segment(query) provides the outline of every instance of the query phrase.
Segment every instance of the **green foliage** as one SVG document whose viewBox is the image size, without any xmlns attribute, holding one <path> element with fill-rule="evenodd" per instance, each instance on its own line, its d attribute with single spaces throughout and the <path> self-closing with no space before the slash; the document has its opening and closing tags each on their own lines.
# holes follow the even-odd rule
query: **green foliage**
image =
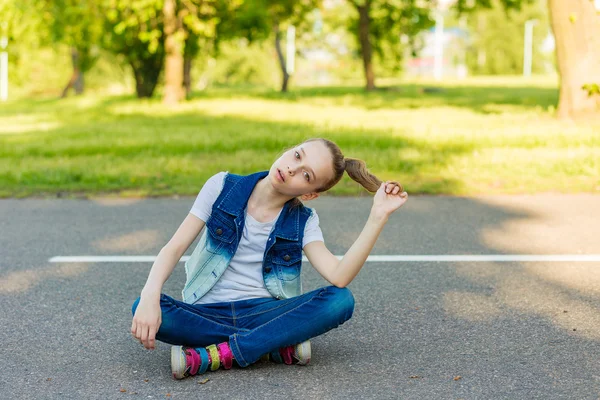
<svg viewBox="0 0 600 400">
<path fill-rule="evenodd" d="M 466 12 L 470 12 L 481 9 L 489 8 L 493 8 L 495 5 L 495 0 L 457 0 L 453 7 L 461 13 Z M 509 10 L 520 10 L 523 5 L 532 4 L 539 0 L 499 0 L 504 9 Z"/>
<path fill-rule="evenodd" d="M 104 46 L 115 53 L 123 55 L 132 68 L 136 82 L 136 90 L 139 97 L 150 97 L 153 93 L 163 66 L 165 54 L 164 42 L 165 40 L 163 6 L 163 0 L 104 0 L 104 7 L 106 15 L 105 29 L 110 33 L 105 37 Z M 203 49 L 212 48 L 212 42 L 216 33 L 216 26 L 223 15 L 219 15 L 219 11 L 228 10 L 232 5 L 239 2 L 216 2 L 216 0 L 177 0 L 176 5 L 176 17 L 182 28 L 174 33 L 176 39 L 183 41 L 184 57 L 192 59 Z"/>
<path fill-rule="evenodd" d="M 303 76 L 304 84 L 311 84 L 311 79 L 318 79 L 318 74 L 326 74 L 332 82 L 337 83 L 363 79 L 364 74 L 358 41 L 356 39 L 356 33 L 348 30 L 352 20 L 355 18 L 356 10 L 348 1 L 338 3 L 333 7 L 325 7 L 315 10 L 307 15 L 303 22 L 298 28 L 297 47 L 299 51 L 297 74 Z M 328 62 L 320 63 L 309 60 L 303 58 L 304 52 L 319 48 L 332 55 L 334 60 Z"/>
<path fill-rule="evenodd" d="M 299 25 L 303 22 L 307 15 L 315 9 L 321 7 L 322 0 L 267 0 L 267 8 L 269 16 L 274 23 L 280 23 L 287 22 L 293 25 Z"/>
<path fill-rule="evenodd" d="M 215 0 L 177 0 L 177 13 L 182 22 L 184 38 L 184 54 L 186 58 L 193 58 L 197 56 L 203 48 L 205 51 L 212 50 L 212 46 L 215 37 L 218 24 L 224 18 L 223 10 L 228 10 L 235 6 L 241 0 L 235 1 L 228 1 L 224 2 Z"/>
<path fill-rule="evenodd" d="M 69 56 L 69 49 L 63 45 L 59 45 L 29 48 L 22 46 L 14 45 L 9 47 L 9 98 L 12 99 L 16 97 L 27 96 L 45 96 L 49 95 L 56 96 L 60 94 L 60 87 L 63 86 L 71 74 L 72 66 Z"/>
<path fill-rule="evenodd" d="M 298 37 L 296 42 L 299 51 L 297 75 L 303 74 L 305 80 L 318 79 L 318 75 L 326 75 L 330 82 L 336 83 L 360 80 L 364 79 L 364 73 L 358 37 L 358 14 L 355 6 L 349 2 L 340 2 L 333 6 L 321 8 L 307 14 L 303 23 L 297 26 Z M 389 41 L 377 42 L 373 58 L 376 68 L 377 75 L 381 77 L 398 75 L 400 55 L 404 45 L 399 43 L 396 37 Z M 304 50 L 320 49 L 331 55 L 335 60 L 321 62 L 308 61 L 302 58 Z M 303 67 L 311 72 L 302 74 Z"/>
<path fill-rule="evenodd" d="M 41 46 L 49 44 L 49 41 L 45 40 L 48 35 L 48 31 L 40 16 L 43 15 L 40 3 L 33 0 L 4 0 L 0 2 L 0 37 L 5 37 L 9 40 L 5 50 L 8 54 L 10 74 L 11 74 L 11 84 L 22 84 L 27 80 L 26 75 L 22 69 L 28 70 L 31 67 L 29 62 L 32 51 Z"/>
<path fill-rule="evenodd" d="M 220 42 L 242 37 L 251 42 L 269 39 L 275 23 L 283 29 L 287 24 L 298 26 L 302 25 L 309 13 L 320 6 L 321 0 L 239 0 L 235 2 L 220 2 L 217 7 L 220 20 L 217 29 L 216 40 Z"/>
<path fill-rule="evenodd" d="M 471 73 L 480 75 L 501 74 L 521 74 L 523 70 L 524 25 L 527 20 L 537 19 L 533 31 L 532 73 L 545 73 L 545 65 L 551 65 L 554 61 L 554 57 L 542 54 L 539 48 L 549 31 L 549 24 L 546 7 L 539 2 L 531 5 L 525 3 L 520 10 L 504 8 L 500 0 L 491 0 L 491 8 L 478 9 L 466 15 L 468 29 L 471 36 L 471 44 L 467 53 L 467 64 Z"/>
<path fill-rule="evenodd" d="M 263 40 L 267 38 L 272 27 L 268 18 L 266 1 L 254 0 L 239 0 L 235 2 L 229 2 L 221 1 L 217 3 L 217 14 L 219 17 L 219 22 L 216 28 L 216 33 L 215 42 L 217 51 L 220 43 L 239 37 L 245 37 L 248 41 L 253 42 L 259 40 Z"/>
<path fill-rule="evenodd" d="M 589 83 L 591 84 L 586 84 L 582 86 L 582 89 L 586 91 L 587 92 L 589 97 L 595 96 L 596 95 L 600 95 L 600 85 L 595 83 L 593 84 Z"/>
<path fill-rule="evenodd" d="M 373 39 L 372 43 L 376 53 L 380 58 L 381 62 L 385 62 L 394 71 L 401 71 L 402 59 L 405 52 L 403 47 L 400 42 L 400 38 L 404 36 L 408 38 L 408 43 L 412 45 L 417 34 L 422 31 L 428 29 L 435 24 L 430 15 L 430 6 L 429 2 L 425 2 L 425 7 L 422 7 L 423 2 L 415 0 L 396 0 L 392 1 L 385 1 L 380 3 L 372 2 L 375 6 L 372 10 L 371 34 Z"/>
<path fill-rule="evenodd" d="M 24 98 L 39 98 L 58 97 L 72 73 L 72 65 L 70 55 L 70 46 L 58 43 L 51 45 L 32 48 L 24 48 L 19 50 L 20 57 L 9 57 L 9 99 Z M 124 64 L 122 57 L 113 54 L 100 48 L 97 62 L 86 74 L 85 78 L 86 92 L 97 93 L 130 93 L 134 87 L 133 78 L 130 67 Z"/>
<path fill-rule="evenodd" d="M 275 39 L 275 46 L 280 55 L 275 60 L 279 65 L 281 71 L 278 75 L 284 75 L 282 90 L 287 90 L 287 82 L 289 77 L 284 69 L 285 63 L 281 45 L 282 33 L 287 26 L 292 25 L 296 26 L 302 25 L 308 14 L 321 4 L 321 0 L 246 0 L 234 9 L 230 9 L 225 13 L 228 17 L 217 29 L 217 38 L 216 47 L 224 40 L 239 37 L 244 37 L 251 43 L 258 40 L 265 40 L 271 37 Z M 241 62 L 241 58 L 237 57 L 232 66 L 237 70 L 243 64 L 236 65 L 237 60 Z M 254 73 L 248 74 L 244 72 L 240 73 L 236 72 L 235 75 L 253 77 Z M 234 71 L 230 71 L 226 74 L 228 81 L 230 74 Z M 253 71 L 252 66 L 248 71 Z"/>
<path fill-rule="evenodd" d="M 429 0 L 372 0 L 368 1 L 360 0 L 349 0 L 357 8 L 365 5 L 369 7 L 370 23 L 370 39 L 374 52 L 378 57 L 380 62 L 385 64 L 385 69 L 397 72 L 401 70 L 402 60 L 405 53 L 405 45 L 410 46 L 414 45 L 414 40 L 418 33 L 431 27 L 434 23 L 430 15 L 433 2 Z M 348 30 L 354 34 L 359 47 L 359 15 L 356 11 L 348 22 Z M 409 40 L 404 46 L 400 41 L 403 36 Z"/>
<path fill-rule="evenodd" d="M 136 90 L 138 97 L 151 97 L 154 91 L 164 60 L 164 42 L 162 8 L 162 0 L 104 0 L 105 20 L 105 29 L 108 34 L 104 36 L 103 46 L 114 53 L 123 55 L 132 68 L 136 82 Z"/>
<path fill-rule="evenodd" d="M 122 74 L 132 72 L 137 84 L 138 94 L 149 96 L 157 85 L 164 58 L 164 41 L 162 23 L 162 0 L 100 0 L 96 1 L 72 0 L 5 0 L 0 3 L 0 32 L 8 35 L 11 87 L 19 86 L 23 92 L 52 93 L 65 83 L 71 68 L 67 46 L 76 46 L 83 56 L 82 70 L 88 70 L 93 79 L 85 82 L 98 88 L 108 65 L 114 64 L 114 71 L 105 77 L 106 86 L 128 80 Z M 363 78 L 362 66 L 357 38 L 358 15 L 356 9 L 357 2 L 343 2 L 334 8 L 317 8 L 321 2 L 314 0 L 232 0 L 178 0 L 178 13 L 185 27 L 185 56 L 196 59 L 193 76 L 196 83 L 199 72 L 214 84 L 254 84 L 272 87 L 280 75 L 272 42 L 273 23 L 280 22 L 282 33 L 288 24 L 296 25 L 298 55 L 295 82 L 305 84 L 300 80 L 326 71 L 329 77 L 345 79 Z M 515 8 L 521 1 L 474 2 L 479 8 L 468 14 L 470 28 L 477 36 L 468 59 L 476 73 L 519 73 L 522 69 L 522 25 L 525 19 L 538 18 L 540 22 L 534 28 L 534 44 L 539 44 L 548 29 L 543 8 L 530 6 L 525 1 L 521 12 L 503 12 L 501 3 Z M 397 76 L 402 56 L 418 31 L 430 27 L 433 23 L 428 15 L 430 3 L 413 0 L 373 0 L 371 12 L 371 34 L 377 76 Z M 317 63 L 303 59 L 303 50 L 324 49 L 335 57 L 334 61 Z M 486 67 L 477 69 L 474 53 L 476 48 L 485 48 L 487 57 Z M 474 24 L 476 15 L 485 15 L 487 26 L 481 35 Z M 220 43 L 223 48 L 212 68 L 209 62 L 219 48 Z M 539 71 L 539 55 L 534 53 L 533 71 Z M 105 58 L 96 67 L 90 68 L 98 57 Z M 486 11 L 479 11 L 485 4 L 494 7 Z M 302 68 L 313 71 L 302 76 Z M 402 35 L 410 41 L 399 42 Z M 110 55 L 101 49 L 109 49 Z"/>
<path fill-rule="evenodd" d="M 104 0 L 105 20 L 105 27 L 109 35 L 105 36 L 104 47 L 124 55 L 131 60 L 147 58 L 148 55 L 160 53 L 163 42 L 162 0 Z"/>
<path fill-rule="evenodd" d="M 274 88 L 279 80 L 279 70 L 274 49 L 271 43 L 260 42 L 248 43 L 244 38 L 221 43 L 219 54 L 214 59 L 209 55 L 199 58 L 194 68 L 194 76 L 201 76 L 210 85 L 244 86 L 253 85 Z"/>
<path fill-rule="evenodd" d="M 214 37 L 216 24 L 218 23 L 219 18 L 215 4 L 218 0 L 178 0 L 177 3 L 178 10 L 177 11 L 182 20 L 185 31 L 196 36 L 205 38 Z M 224 2 L 230 4 L 236 2 Z"/>
<path fill-rule="evenodd" d="M 44 43 L 43 39 L 47 34 L 47 30 L 41 17 L 43 10 L 40 3 L 33 0 L 2 0 L 0 3 L 0 36 L 8 38 L 8 48 L 16 46 L 37 46 Z"/>
<path fill-rule="evenodd" d="M 82 73 L 87 72 L 95 63 L 99 54 L 99 43 L 103 35 L 102 16 L 102 11 L 96 2 L 91 2 L 83 0 L 43 0 L 38 3 L 42 8 L 43 21 L 45 25 L 50 32 L 50 36 L 53 42 L 58 43 L 63 43 L 78 50 L 78 66 Z"/>
</svg>

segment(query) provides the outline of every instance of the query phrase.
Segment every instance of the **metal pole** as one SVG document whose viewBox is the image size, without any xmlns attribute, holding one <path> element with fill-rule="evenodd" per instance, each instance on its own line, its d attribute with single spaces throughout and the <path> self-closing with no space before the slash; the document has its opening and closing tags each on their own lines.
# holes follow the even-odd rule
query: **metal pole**
<svg viewBox="0 0 600 400">
<path fill-rule="evenodd" d="M 533 27 L 538 21 L 534 19 L 525 21 L 524 53 L 523 76 L 527 77 L 531 76 L 532 64 L 532 58 L 533 36 Z"/>
<path fill-rule="evenodd" d="M 8 100 L 8 53 L 5 51 L 0 52 L 0 100 L 4 102 Z M 5 50 L 8 44 L 8 40 L 7 37 L 2 37 L 0 40 L 0 47 Z"/>
<path fill-rule="evenodd" d="M 291 24 L 287 29 L 287 38 L 286 42 L 287 52 L 286 70 L 289 75 L 291 75 L 294 73 L 295 59 L 295 27 Z"/>
<path fill-rule="evenodd" d="M 435 42 L 434 65 L 434 76 L 436 80 L 441 80 L 443 73 L 443 41 L 444 19 L 443 12 L 438 8 L 436 17 L 435 36 Z"/>
</svg>

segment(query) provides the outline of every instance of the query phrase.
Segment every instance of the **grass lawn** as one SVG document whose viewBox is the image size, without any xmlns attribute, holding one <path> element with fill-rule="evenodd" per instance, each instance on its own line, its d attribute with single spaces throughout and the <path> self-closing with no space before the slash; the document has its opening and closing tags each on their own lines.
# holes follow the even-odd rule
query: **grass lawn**
<svg viewBox="0 0 600 400">
<path fill-rule="evenodd" d="M 3 104 L 0 109 L 0 197 L 117 195 L 130 196 L 196 195 L 208 177 L 222 170 L 244 174 L 268 169 L 282 149 L 310 137 L 325 137 L 338 143 L 345 155 L 365 160 L 370 170 L 382 180 L 400 180 L 409 193 L 461 195 L 550 192 L 600 192 L 600 122 L 575 123 L 554 120 L 553 114 L 558 95 L 557 85 L 554 79 L 480 78 L 439 84 L 424 82 L 402 83 L 383 91 L 366 93 L 359 87 L 294 88 L 291 93 L 284 94 L 264 89 L 212 89 L 195 95 L 193 99 L 174 109 L 164 108 L 159 99 L 139 100 L 132 96 L 106 96 L 90 94 L 80 98 L 59 99 L 23 99 Z M 346 175 L 329 193 L 343 195 L 367 193 Z"/>
</svg>

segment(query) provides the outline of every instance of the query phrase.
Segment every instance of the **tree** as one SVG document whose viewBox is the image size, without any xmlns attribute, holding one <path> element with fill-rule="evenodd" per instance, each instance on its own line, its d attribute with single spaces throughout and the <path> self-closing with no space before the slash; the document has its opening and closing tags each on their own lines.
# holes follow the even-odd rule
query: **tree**
<svg viewBox="0 0 600 400">
<path fill-rule="evenodd" d="M 550 17 L 550 24 L 554 34 L 556 45 L 556 56 L 560 81 L 559 105 L 557 113 L 560 118 L 575 118 L 592 114 L 598 114 L 600 107 L 598 100 L 587 88 L 591 85 L 600 83 L 600 36 L 600 13 L 595 9 L 593 0 L 548 0 L 547 4 Z M 459 12 L 472 10 L 479 7 L 490 7 L 491 0 L 474 0 L 473 5 L 467 5 L 468 0 L 459 0 L 456 6 Z M 523 3 L 531 3 L 533 0 L 501 0 L 506 8 L 520 8 Z"/>
<path fill-rule="evenodd" d="M 184 92 L 189 95 L 191 88 L 191 68 L 193 59 L 200 49 L 199 42 L 204 39 L 214 38 L 217 21 L 214 0 L 164 0 L 163 12 L 164 22 L 165 51 L 166 55 L 165 64 L 165 87 L 163 101 L 167 104 L 175 104 L 184 98 Z M 225 2 L 224 7 L 231 6 L 232 2 Z"/>
<path fill-rule="evenodd" d="M 586 85 L 600 84 L 600 13 L 595 10 L 594 3 L 589 0 L 571 0 L 567 1 L 555 0 L 548 0 L 551 24 L 555 37 L 557 62 L 559 73 L 561 78 L 558 111 L 558 116 L 562 118 L 575 118 L 590 114 L 598 114 L 600 110 L 600 103 L 597 96 L 587 92 Z"/>
<path fill-rule="evenodd" d="M 104 36 L 104 47 L 115 53 L 123 55 L 132 68 L 136 84 L 136 92 L 138 97 L 151 97 L 156 87 L 165 58 L 164 41 L 163 0 L 104 0 L 105 30 L 108 34 Z"/>
<path fill-rule="evenodd" d="M 9 53 L 9 63 L 13 63 L 13 65 L 18 65 L 19 61 L 27 57 L 27 51 L 33 49 L 38 49 L 41 45 L 46 44 L 44 40 L 48 35 L 48 30 L 41 17 L 42 13 L 42 9 L 40 3 L 33 0 L 10 0 L 6 1 L 0 1 L 0 37 L 7 38 L 8 42 L 6 51 Z"/>
<path fill-rule="evenodd" d="M 359 17 L 352 20 L 350 28 L 355 34 L 359 43 L 366 82 L 366 90 L 370 91 L 376 89 L 373 62 L 373 52 L 377 53 L 383 58 L 394 58 L 399 66 L 403 54 L 400 39 L 402 35 L 406 35 L 411 41 L 417 33 L 432 26 L 433 22 L 430 16 L 431 1 L 427 0 L 348 0 L 355 6 Z"/>
<path fill-rule="evenodd" d="M 533 32 L 533 61 L 532 68 L 533 72 L 542 72 L 551 59 L 540 52 L 540 46 L 548 34 L 549 24 L 545 5 L 539 3 L 523 6 L 521 12 L 515 12 L 515 10 L 505 10 L 498 0 L 493 0 L 493 8 L 486 10 L 477 10 L 470 18 L 465 18 L 470 34 L 470 43 L 467 61 L 470 73 L 483 75 L 498 74 L 522 74 L 524 60 L 523 53 L 525 21 L 535 19 L 536 23 Z M 445 26 L 452 26 L 452 17 L 445 22 Z"/>
<path fill-rule="evenodd" d="M 320 0 L 286 0 L 284 1 L 272 0 L 267 1 L 267 11 L 272 24 L 276 50 L 280 67 L 282 72 L 282 79 L 281 92 L 287 92 L 290 76 L 287 70 L 286 62 L 281 45 L 281 38 L 283 27 L 287 22 L 287 25 L 298 25 L 305 19 L 307 14 L 320 6 Z"/>
<path fill-rule="evenodd" d="M 43 19 L 50 32 L 52 41 L 56 43 L 62 43 L 71 47 L 71 57 L 73 68 L 72 74 L 60 97 L 66 97 L 69 89 L 73 88 L 76 94 L 82 94 L 84 90 L 84 74 L 93 66 L 97 59 L 94 50 L 102 35 L 103 31 L 101 13 L 97 3 L 80 0 L 46 0 L 41 2 Z"/>
<path fill-rule="evenodd" d="M 163 11 L 164 22 L 165 52 L 165 85 L 164 89 L 163 102 L 170 105 L 178 103 L 183 97 L 183 70 L 184 64 L 183 60 L 184 40 L 185 33 L 183 26 L 182 10 L 177 10 L 177 0 L 164 0 Z"/>
<path fill-rule="evenodd" d="M 287 92 L 290 78 L 286 66 L 286 62 L 282 47 L 282 33 L 290 25 L 300 25 L 306 18 L 309 13 L 320 6 L 322 0 L 246 0 L 239 8 L 232 10 L 227 22 L 219 26 L 217 38 L 246 37 L 249 41 L 265 39 L 271 35 L 273 36 L 277 58 L 282 74 L 281 92 Z"/>
</svg>

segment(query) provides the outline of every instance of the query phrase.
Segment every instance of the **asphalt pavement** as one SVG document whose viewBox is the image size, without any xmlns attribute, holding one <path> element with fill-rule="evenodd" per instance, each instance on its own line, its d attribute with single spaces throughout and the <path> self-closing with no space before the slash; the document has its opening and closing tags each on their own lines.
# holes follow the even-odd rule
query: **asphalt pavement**
<svg viewBox="0 0 600 400">
<path fill-rule="evenodd" d="M 152 262 L 49 263 L 54 256 L 156 255 L 186 216 L 195 198 L 194 197 L 122 200 L 103 198 L 88 200 L 44 199 L 0 199 L 0 397 L 7 399 L 478 399 L 600 399 L 600 261 L 457 262 L 367 262 L 349 287 L 355 296 L 354 316 L 343 325 L 311 340 L 313 357 L 309 366 L 290 366 L 264 362 L 175 381 L 170 374 L 169 345 L 158 342 L 156 350 L 148 351 L 130 335 L 131 306 L 144 284 Z M 371 255 L 600 255 L 600 194 L 545 194 L 537 195 L 464 197 L 410 196 L 408 202 L 390 218 Z M 343 255 L 358 236 L 367 219 L 373 197 L 339 198 L 324 196 L 306 204 L 317 209 L 327 247 L 336 255 Z M 165 293 L 179 299 L 186 276 L 181 262 L 163 288 Z M 305 292 L 329 284 L 305 261 L 302 274 Z"/>
</svg>

